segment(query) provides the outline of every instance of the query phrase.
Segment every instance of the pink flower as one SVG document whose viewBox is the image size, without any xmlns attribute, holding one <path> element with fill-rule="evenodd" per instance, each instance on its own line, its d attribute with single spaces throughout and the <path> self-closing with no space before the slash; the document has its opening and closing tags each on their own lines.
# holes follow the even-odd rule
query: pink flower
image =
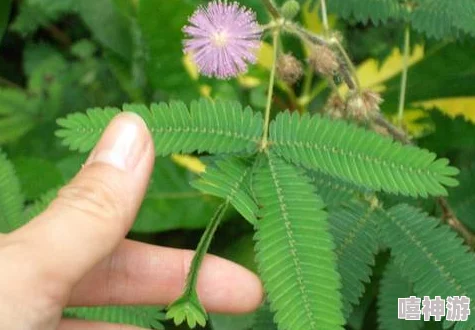
<svg viewBox="0 0 475 330">
<path fill-rule="evenodd" d="M 261 29 L 257 22 L 255 13 L 236 3 L 229 3 L 218 0 L 208 3 L 207 7 L 199 7 L 189 20 L 189 25 L 185 26 L 183 30 L 190 39 L 184 40 L 184 52 L 191 55 L 203 75 L 216 78 L 226 79 L 247 71 L 247 62 L 256 63 L 256 54 L 260 44 Z"/>
</svg>

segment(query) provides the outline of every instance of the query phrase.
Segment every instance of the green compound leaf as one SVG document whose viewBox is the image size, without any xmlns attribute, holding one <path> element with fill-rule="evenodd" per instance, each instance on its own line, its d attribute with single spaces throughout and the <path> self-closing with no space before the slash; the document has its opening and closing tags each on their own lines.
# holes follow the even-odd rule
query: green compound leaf
<svg viewBox="0 0 475 330">
<path fill-rule="evenodd" d="M 207 167 L 205 172 L 201 174 L 201 178 L 192 182 L 191 185 L 204 193 L 223 198 L 229 201 L 244 218 L 249 221 L 252 225 L 256 225 L 257 220 L 256 215 L 258 208 L 256 204 L 252 198 L 252 194 L 249 185 L 250 174 L 252 169 L 252 165 L 244 160 L 236 157 L 216 161 L 213 165 Z"/>
<path fill-rule="evenodd" d="M 468 247 L 462 244 L 462 239 L 446 225 L 439 225 L 439 221 L 413 207 L 401 204 L 381 213 L 385 217 L 380 219 L 382 237 L 384 242 L 391 250 L 397 264 L 400 268 L 402 275 L 408 278 L 414 285 L 414 292 L 418 297 L 429 296 L 440 296 L 444 299 L 449 296 L 460 296 L 475 297 L 475 283 L 472 278 L 475 271 L 475 256 L 468 252 Z M 460 322 L 455 326 L 456 330 L 475 328 L 475 317 L 469 315 L 468 322 Z M 475 316 L 475 304 L 471 304 L 471 314 Z"/>
<path fill-rule="evenodd" d="M 358 195 L 364 193 L 369 192 L 369 190 L 357 186 L 340 179 L 331 176 L 318 171 L 307 171 L 307 174 L 311 181 L 315 186 L 319 196 L 320 196 L 328 208 L 339 207 L 340 204 L 348 202 Z"/>
<path fill-rule="evenodd" d="M 0 144 L 2 144 L 16 140 L 32 129 L 35 123 L 34 116 L 37 112 L 40 104 L 37 98 L 29 96 L 27 92 L 15 89 L 7 88 L 0 88 Z"/>
<path fill-rule="evenodd" d="M 327 2 L 329 11 L 334 12 L 346 19 L 351 18 L 367 23 L 370 19 L 373 23 L 377 24 L 381 22 L 385 23 L 390 19 L 398 19 L 403 15 L 404 7 L 400 4 L 398 0 L 332 0 Z"/>
<path fill-rule="evenodd" d="M 156 160 L 147 193 L 131 230 L 136 233 L 153 233 L 181 229 L 197 229 L 206 227 L 210 217 L 214 214 L 215 210 L 221 203 L 218 199 L 206 195 L 189 186 L 189 182 L 197 179 L 198 175 L 176 164 L 168 157 L 158 157 Z"/>
<path fill-rule="evenodd" d="M 24 212 L 25 216 L 24 217 L 26 221 L 29 221 L 43 212 L 53 201 L 57 196 L 58 194 L 59 188 L 53 188 L 40 196 L 39 198 L 26 208 Z"/>
<path fill-rule="evenodd" d="M 21 192 L 20 183 L 16 175 L 13 164 L 9 161 L 0 148 L 0 233 L 7 233 L 19 227 L 24 223 L 23 210 L 24 199 Z"/>
<path fill-rule="evenodd" d="M 274 322 L 274 313 L 271 312 L 269 304 L 266 301 L 259 309 L 255 314 L 254 322 L 252 328 L 252 330 L 278 330 L 277 326 Z"/>
<path fill-rule="evenodd" d="M 447 37 L 459 37 L 461 32 L 475 36 L 475 7 L 475 3 L 471 0 L 455 0 L 451 1 L 429 0 L 416 0 L 414 9 L 411 15 L 411 22 L 414 29 L 427 35 L 427 36 L 439 39 Z"/>
<path fill-rule="evenodd" d="M 263 163 L 256 171 L 253 181 L 253 189 L 259 204 L 262 208 L 259 213 L 260 218 L 255 236 L 256 244 L 256 258 L 272 309 L 275 313 L 275 319 L 281 329 L 303 330 L 316 329 L 342 329 L 343 324 L 340 277 L 336 270 L 336 259 L 333 242 L 328 228 L 327 215 L 323 210 L 324 204 L 314 192 L 314 188 L 302 171 L 271 153 L 263 159 Z"/>
<path fill-rule="evenodd" d="M 210 323 L 209 329 L 212 330 L 257 330 L 252 327 L 255 317 L 255 313 L 239 314 L 233 315 L 235 314 L 220 314 L 217 313 L 213 314 L 209 314 Z M 265 330 L 271 330 L 270 328 Z"/>
<path fill-rule="evenodd" d="M 329 11 L 337 14 L 346 19 L 355 19 L 366 24 L 369 20 L 376 24 L 381 23 L 386 23 L 390 20 L 394 20 L 398 21 L 403 20 L 410 22 L 412 27 L 419 32 L 424 33 L 426 36 L 438 39 L 453 37 L 459 37 L 463 34 L 475 35 L 475 2 L 471 0 L 454 0 L 450 1 L 438 0 L 415 0 L 410 3 L 411 8 L 402 1 L 396 0 L 332 0 L 327 2 Z"/>
<path fill-rule="evenodd" d="M 364 283 L 370 282 L 370 277 L 374 263 L 374 259 L 378 249 L 378 238 L 379 234 L 377 230 L 378 214 L 376 207 L 367 202 L 353 200 L 331 212 L 329 216 L 329 220 L 331 232 L 335 240 L 336 247 L 335 251 L 338 261 L 338 270 L 341 276 L 342 284 L 342 292 L 345 318 L 351 314 L 354 305 L 358 303 L 365 290 Z"/>
<path fill-rule="evenodd" d="M 113 117 L 117 115 L 120 111 L 118 108 L 92 108 L 87 110 L 86 113 L 74 113 L 69 115 L 65 118 L 58 119 L 57 122 L 61 129 L 56 132 L 56 135 L 63 140 L 63 144 L 67 146 L 72 150 L 77 150 L 80 152 L 90 151 L 99 140 L 104 130 Z"/>
<path fill-rule="evenodd" d="M 124 111 L 136 112 L 145 120 L 153 136 L 157 155 L 168 155 L 172 153 L 189 153 L 196 152 L 223 153 L 256 152 L 259 140 L 262 134 L 262 117 L 260 113 L 255 114 L 249 107 L 243 109 L 238 102 L 222 101 L 211 102 L 203 99 L 191 102 L 190 109 L 182 102 L 177 102 L 153 104 L 150 109 L 142 105 L 124 105 Z M 56 132 L 57 136 L 63 139 L 63 143 L 72 149 L 84 152 L 90 150 L 97 142 L 108 123 L 121 110 L 114 108 L 99 109 L 95 108 L 87 110 L 86 114 L 80 113 L 72 114 L 65 118 L 59 119 L 58 124 L 63 128 Z"/>
<path fill-rule="evenodd" d="M 19 5 L 19 11 L 10 27 L 13 30 L 19 33 L 23 36 L 31 35 L 41 27 L 45 27 L 52 22 L 59 19 L 61 15 L 75 12 L 76 6 L 76 1 L 72 0 L 64 0 L 60 1 L 52 0 L 24 0 Z"/>
<path fill-rule="evenodd" d="M 460 221 L 470 228 L 472 232 L 475 231 L 475 165 L 470 166 L 472 167 L 466 169 L 462 169 L 460 176 L 460 186 L 455 188 L 450 191 L 449 200 L 451 206 L 455 212 Z"/>
<path fill-rule="evenodd" d="M 25 199 L 29 201 L 39 198 L 44 192 L 60 186 L 64 184 L 64 179 L 59 169 L 56 164 L 43 158 L 33 157 L 20 157 L 13 160 L 13 164 L 15 165 L 17 176 L 19 178 Z"/>
<path fill-rule="evenodd" d="M 398 312 L 398 298 L 405 298 L 415 294 L 413 293 L 412 286 L 407 278 L 403 277 L 399 268 L 395 262 L 391 261 L 387 266 L 383 274 L 380 285 L 380 289 L 378 295 L 378 322 L 381 330 L 416 330 L 421 328 L 423 324 L 423 321 L 410 321 L 398 319 L 396 316 Z"/>
<path fill-rule="evenodd" d="M 448 195 L 443 185 L 454 186 L 459 183 L 452 176 L 458 174 L 458 170 L 448 165 L 448 160 L 443 158 L 435 160 L 436 155 L 428 151 L 411 146 L 405 146 L 390 139 L 343 121 L 336 121 L 316 115 L 311 117 L 307 115 L 301 116 L 295 113 L 286 112 L 278 115 L 271 125 L 270 130 L 270 148 L 286 159 L 310 169 L 319 170 L 325 173 L 353 183 L 376 191 L 383 190 L 387 192 L 411 196 Z"/>
<path fill-rule="evenodd" d="M 67 317 L 94 321 L 98 321 L 115 323 L 126 324 L 135 326 L 160 330 L 165 329 L 160 321 L 165 319 L 164 314 L 159 306 L 102 306 L 98 307 L 86 307 L 68 308 L 63 312 Z"/>
</svg>

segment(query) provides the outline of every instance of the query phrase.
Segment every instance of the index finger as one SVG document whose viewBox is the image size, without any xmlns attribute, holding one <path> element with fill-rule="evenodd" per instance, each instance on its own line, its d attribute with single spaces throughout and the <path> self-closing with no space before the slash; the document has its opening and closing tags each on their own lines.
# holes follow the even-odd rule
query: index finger
<svg viewBox="0 0 475 330">
<path fill-rule="evenodd" d="M 112 120 L 85 166 L 71 182 L 59 192 L 58 197 L 47 210 L 29 223 L 10 235 L 9 240 L 23 243 L 29 251 L 28 255 L 36 276 L 54 277 L 56 282 L 70 288 L 96 264 L 112 252 L 123 239 L 131 226 L 144 196 L 152 169 L 154 160 L 154 151 L 152 139 L 143 120 L 136 115 L 124 113 Z"/>
</svg>

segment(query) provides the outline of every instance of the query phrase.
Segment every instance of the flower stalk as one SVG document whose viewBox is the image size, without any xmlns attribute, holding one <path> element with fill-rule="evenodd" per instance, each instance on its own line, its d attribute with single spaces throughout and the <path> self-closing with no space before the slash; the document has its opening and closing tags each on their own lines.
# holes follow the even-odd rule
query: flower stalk
<svg viewBox="0 0 475 330">
<path fill-rule="evenodd" d="M 321 10 L 322 20 L 325 33 L 328 37 L 329 31 L 329 27 L 327 10 L 326 1 L 324 0 L 320 0 L 320 4 Z"/>
<path fill-rule="evenodd" d="M 281 16 L 279 12 L 276 7 L 271 0 L 262 0 L 265 6 L 271 15 L 274 19 L 279 19 Z"/>
<path fill-rule="evenodd" d="M 330 42 L 331 42 L 331 44 L 335 46 L 341 55 L 344 61 L 344 65 L 342 67 L 348 67 L 354 84 L 348 85 L 350 89 L 356 89 L 357 92 L 360 92 L 361 88 L 361 86 L 357 73 L 356 69 L 353 63 L 345 49 L 341 44 L 336 38 L 332 38 Z"/>
<path fill-rule="evenodd" d="M 403 68 L 401 80 L 400 91 L 398 110 L 398 126 L 401 127 L 403 126 L 403 120 L 405 105 L 405 100 L 407 85 L 408 68 L 409 64 L 410 40 L 410 29 L 409 25 L 406 25 L 404 33 L 404 41 L 403 58 L 403 62 L 402 64 Z"/>
<path fill-rule="evenodd" d="M 265 117 L 263 131 L 263 136 L 261 144 L 261 150 L 267 149 L 269 128 L 270 116 L 273 94 L 275 79 L 276 67 L 278 55 L 279 47 L 279 43 L 280 29 L 278 28 L 273 31 L 273 51 L 274 49 L 273 55 L 272 66 L 270 74 L 269 84 L 267 98 L 265 113 Z"/>
<path fill-rule="evenodd" d="M 189 326 L 192 328 L 197 324 L 204 326 L 207 318 L 207 314 L 200 301 L 196 289 L 199 271 L 200 267 L 216 231 L 223 218 L 230 201 L 226 201 L 219 206 L 205 230 L 196 249 L 186 281 L 185 288 L 181 296 L 168 307 L 167 318 L 170 319 L 174 319 L 175 324 L 178 325 L 186 320 Z"/>
</svg>

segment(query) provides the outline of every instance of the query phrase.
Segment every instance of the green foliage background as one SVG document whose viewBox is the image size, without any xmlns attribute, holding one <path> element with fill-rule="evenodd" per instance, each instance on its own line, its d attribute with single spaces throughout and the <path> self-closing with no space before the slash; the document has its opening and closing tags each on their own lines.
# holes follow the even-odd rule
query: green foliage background
<svg viewBox="0 0 475 330">
<path fill-rule="evenodd" d="M 0 2 L 0 232 L 9 232 L 38 214 L 56 194 L 58 188 L 70 180 L 84 161 L 84 155 L 68 150 L 54 134 L 58 127 L 55 121 L 70 114 L 92 109 L 85 115 L 75 114 L 79 125 L 99 112 L 110 119 L 124 104 L 162 102 L 179 99 L 185 102 L 200 98 L 206 86 L 214 99 L 230 102 L 229 111 L 241 112 L 240 104 L 252 106 L 256 113 L 242 112 L 241 125 L 249 129 L 245 140 L 233 142 L 234 150 L 249 151 L 253 148 L 252 142 L 260 136 L 265 82 L 269 74 L 263 62 L 251 68 L 250 75 L 260 82 L 253 89 L 239 81 L 220 81 L 194 77 L 186 67 L 182 51 L 182 27 L 196 6 L 205 1 L 193 0 L 160 1 L 156 0 L 24 0 Z M 301 191 L 317 189 L 326 206 L 320 201 L 311 205 L 317 214 L 328 212 L 331 233 L 334 237 L 338 270 L 342 277 L 343 308 L 348 329 L 440 329 L 443 323 L 404 324 L 393 319 L 396 296 L 444 291 L 450 293 L 450 285 L 429 291 L 421 289 L 425 282 L 436 281 L 429 275 L 404 266 L 399 273 L 396 264 L 410 263 L 411 257 L 432 267 L 431 259 L 406 240 L 397 241 L 389 233 L 399 232 L 400 237 L 415 235 L 422 243 L 428 237 L 440 237 L 439 243 L 426 246 L 431 251 L 450 251 L 465 256 L 459 260 L 438 260 L 453 264 L 457 272 L 445 276 L 463 286 L 465 292 L 475 294 L 473 284 L 461 275 L 475 267 L 472 254 L 465 254 L 459 238 L 447 226 L 439 227 L 441 212 L 431 200 L 411 199 L 381 195 L 386 209 L 375 208 L 367 201 L 348 201 L 362 191 L 344 181 L 329 181 L 323 174 L 313 173 L 308 183 L 299 173 L 291 173 L 291 180 L 283 184 L 300 186 Z M 409 11 L 399 0 L 328 0 L 329 10 L 336 19 L 335 27 L 343 33 L 347 49 L 357 64 L 374 57 L 382 64 L 394 48 L 402 45 L 402 31 L 406 24 L 412 28 L 413 44 L 425 45 L 425 56 L 410 69 L 406 101 L 416 109 L 416 102 L 446 97 L 475 97 L 475 83 L 475 2 L 470 0 L 454 0 L 451 6 L 448 1 L 414 0 L 414 9 Z M 158 158 L 149 190 L 130 237 L 147 242 L 176 247 L 195 248 L 203 229 L 220 203 L 217 197 L 227 197 L 232 188 L 225 186 L 219 193 L 210 182 L 218 180 L 229 164 L 210 171 L 202 178 L 167 157 Z M 466 116 L 451 117 L 439 109 L 421 109 L 425 115 L 416 136 L 416 144 L 451 160 L 461 171 L 459 187 L 449 189 L 448 199 L 461 222 L 471 231 L 475 231 L 475 128 L 473 124 L 475 109 L 467 109 Z M 230 210 L 214 240 L 211 252 L 232 259 L 256 271 L 252 236 L 255 210 L 247 210 L 249 191 L 239 191 L 230 202 L 248 221 Z M 307 78 L 291 88 L 279 81 L 272 112 L 305 108 L 311 113 L 319 113 L 328 95 L 324 80 L 307 73 Z M 164 323 L 169 330 L 175 327 L 164 321 L 158 307 L 125 307 L 86 311 L 79 309 L 65 312 L 78 317 L 99 318 L 158 328 Z M 218 330 L 273 329 L 271 313 L 265 307 L 254 314 L 245 316 L 212 315 L 208 328 Z M 385 82 L 383 113 L 390 116 L 397 111 L 400 75 L 396 75 Z M 280 136 L 271 127 L 271 136 L 277 143 L 274 151 L 286 159 L 295 151 L 283 145 L 295 137 L 305 140 L 308 134 Z M 75 149 L 88 151 L 97 137 L 92 134 L 79 141 L 72 138 L 68 143 Z M 241 3 L 255 9 L 262 24 L 269 19 L 259 0 L 243 0 Z M 305 51 L 302 45 L 285 36 L 282 44 L 302 59 Z M 376 178 L 372 178 L 371 188 L 393 191 L 395 184 Z M 270 157 L 269 161 L 276 161 L 276 175 L 289 174 L 284 162 Z M 131 111 L 147 115 L 148 108 L 129 105 Z M 171 102 L 170 108 L 187 112 L 186 106 Z M 324 230 L 317 217 L 305 221 L 318 223 L 314 231 Z M 406 195 L 427 195 L 408 187 Z M 213 137 L 204 136 L 202 145 L 213 144 Z M 399 257 L 391 258 L 387 248 L 397 251 Z M 153 111 L 166 111 L 167 105 L 163 103 Z M 297 101 L 303 96 L 311 98 L 303 105 Z M 301 233 L 303 240 L 311 241 L 312 235 Z M 284 116 L 291 116 L 287 113 L 276 117 L 275 127 Z M 322 262 L 334 257 L 322 254 Z M 318 1 L 309 1 L 310 8 L 318 5 Z M 209 115 L 220 119 L 218 110 Z M 196 124 L 191 116 L 188 126 Z M 158 148 L 165 156 L 169 150 Z M 326 155 L 308 155 L 310 159 Z M 67 133 L 57 133 L 67 140 Z M 339 306 L 336 301 L 328 311 Z M 303 14 L 297 19 L 306 22 Z M 188 153 L 196 150 L 182 148 Z"/>
</svg>

